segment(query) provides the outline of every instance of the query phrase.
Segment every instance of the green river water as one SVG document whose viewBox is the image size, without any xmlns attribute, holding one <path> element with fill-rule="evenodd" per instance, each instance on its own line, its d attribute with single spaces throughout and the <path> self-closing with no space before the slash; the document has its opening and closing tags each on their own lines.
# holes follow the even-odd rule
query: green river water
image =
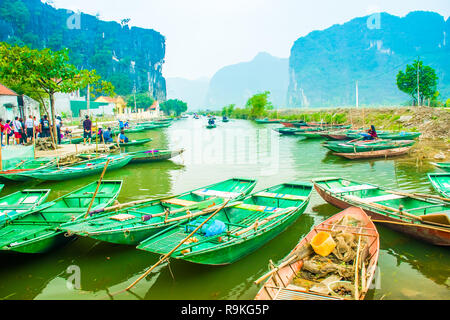
<svg viewBox="0 0 450 320">
<path fill-rule="evenodd" d="M 298 137 L 280 136 L 272 129 L 282 125 L 270 124 L 260 125 L 249 121 L 235 120 L 225 123 L 218 120 L 216 129 L 206 130 L 206 118 L 195 120 L 190 118 L 173 122 L 172 127 L 128 135 L 131 139 L 149 137 L 154 140 L 145 146 L 129 147 L 129 152 L 143 148 L 185 148 L 186 152 L 170 161 L 151 164 L 129 165 L 121 169 L 107 173 L 104 179 L 121 179 L 124 183 L 119 199 L 121 203 L 140 199 L 155 198 L 189 190 L 233 177 L 250 177 L 258 180 L 255 191 L 277 184 L 290 181 L 306 181 L 316 177 L 340 176 L 393 188 L 426 193 L 434 193 L 425 173 L 437 170 L 427 162 L 418 167 L 408 156 L 393 160 L 357 161 L 345 160 L 331 154 L 321 144 L 320 140 L 304 140 Z M 43 255 L 24 255 L 0 252 L 0 299 L 110 299 L 109 294 L 122 290 L 135 280 L 150 266 L 159 260 L 159 256 L 130 247 L 105 243 L 85 238 L 80 238 L 61 248 Z M 328 204 L 315 191 L 305 212 L 291 227 L 254 253 L 231 265 L 225 266 L 204 266 L 176 260 L 160 266 L 129 293 L 117 295 L 113 299 L 253 299 L 259 288 L 252 282 L 266 272 L 269 259 L 277 263 L 316 225 L 340 210 Z M 450 299 L 450 253 L 448 249 L 425 244 L 378 225 L 381 247 L 376 280 L 365 299 Z M 52 188 L 50 200 L 94 181 L 97 177 L 86 177 L 61 183 L 30 183 L 6 185 L 2 195 L 24 188 Z M 80 271 L 80 289 L 68 287 L 74 267 Z"/>
</svg>

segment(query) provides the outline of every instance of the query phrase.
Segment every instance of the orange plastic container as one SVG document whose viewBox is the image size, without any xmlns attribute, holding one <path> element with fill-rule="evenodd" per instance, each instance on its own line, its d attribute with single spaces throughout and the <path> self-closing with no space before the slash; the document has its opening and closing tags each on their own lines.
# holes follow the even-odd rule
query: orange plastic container
<svg viewBox="0 0 450 320">
<path fill-rule="evenodd" d="M 336 246 L 336 244 L 332 237 L 328 232 L 323 232 L 323 231 L 316 234 L 311 241 L 311 245 L 314 251 L 318 254 L 322 256 L 327 256 L 333 251 Z"/>
</svg>

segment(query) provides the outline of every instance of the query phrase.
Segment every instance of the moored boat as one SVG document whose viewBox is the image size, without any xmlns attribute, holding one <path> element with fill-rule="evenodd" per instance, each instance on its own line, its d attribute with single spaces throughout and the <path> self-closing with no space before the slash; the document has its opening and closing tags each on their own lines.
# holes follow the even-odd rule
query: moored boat
<svg viewBox="0 0 450 320">
<path fill-rule="evenodd" d="M 0 179 L 5 180 L 19 181 L 21 182 L 30 180 L 31 178 L 22 174 L 25 173 L 30 173 L 35 172 L 42 169 L 48 168 L 52 168 L 56 167 L 58 159 L 53 157 L 44 157 L 46 158 L 41 158 L 22 161 L 22 162 L 11 169 L 7 170 L 0 171 Z"/>
<path fill-rule="evenodd" d="M 387 158 L 391 157 L 400 156 L 408 153 L 411 148 L 412 147 L 402 147 L 400 148 L 388 149 L 373 151 L 360 152 L 346 153 L 333 153 L 334 155 L 341 156 L 345 158 L 353 160 L 356 159 L 362 159 L 383 158 Z"/>
<path fill-rule="evenodd" d="M 131 159 L 130 163 L 137 163 L 154 162 L 159 161 L 168 160 L 181 154 L 185 151 L 184 149 L 170 150 L 159 150 L 156 149 L 152 150 L 145 150 L 127 153 L 127 155 L 133 156 L 132 157 L 132 161 Z"/>
<path fill-rule="evenodd" d="M 419 132 L 378 132 L 377 134 L 380 139 L 389 140 L 412 140 L 419 137 L 422 134 Z M 361 133 L 350 133 L 346 136 L 351 139 L 357 139 L 362 137 Z"/>
<path fill-rule="evenodd" d="M 122 147 L 130 146 L 141 145 L 149 142 L 153 140 L 150 138 L 146 138 L 144 139 L 130 140 L 127 142 L 118 144 Z"/>
<path fill-rule="evenodd" d="M 93 199 L 93 204 L 92 209 L 97 210 L 105 207 L 111 204 L 117 197 L 121 189 L 122 181 L 109 181 L 103 180 L 99 186 L 98 182 L 94 182 L 82 188 L 63 196 L 48 203 L 45 203 L 28 214 L 21 216 L 9 222 L 4 227 L 0 228 L 0 250 L 20 252 L 23 253 L 41 253 L 46 252 L 59 245 L 66 243 L 70 238 L 59 229 L 61 224 L 71 221 L 75 221 L 84 217 L 88 207 Z M 97 187 L 98 187 L 97 193 L 95 194 Z"/>
<path fill-rule="evenodd" d="M 443 162 L 439 163 L 431 163 L 438 168 L 448 172 L 450 172 L 450 162 Z"/>
<path fill-rule="evenodd" d="M 121 244 L 132 245 L 136 245 L 140 242 L 162 230 L 179 223 L 184 220 L 190 219 L 196 216 L 204 215 L 215 207 L 227 200 L 237 200 L 242 198 L 252 191 L 256 184 L 256 180 L 237 178 L 233 178 L 204 187 L 192 190 L 181 194 L 154 200 L 144 202 L 134 206 L 116 211 L 97 214 L 91 220 L 78 223 L 68 223 L 62 228 L 69 232 L 103 241 Z"/>
<path fill-rule="evenodd" d="M 352 206 L 358 206 L 364 209 L 377 223 L 381 223 L 387 227 L 406 234 L 417 239 L 436 245 L 445 246 L 450 246 L 450 204 L 427 195 L 409 194 L 404 192 L 391 190 L 374 185 L 340 178 L 322 178 L 313 180 L 315 189 L 323 199 L 333 205 L 342 209 Z"/>
<path fill-rule="evenodd" d="M 349 153 L 364 152 L 391 149 L 406 147 L 412 146 L 415 142 L 414 140 L 394 140 L 396 141 L 388 140 L 370 140 L 368 141 L 351 141 L 347 142 L 335 141 L 328 141 L 324 142 L 323 146 L 335 152 L 340 153 Z"/>
<path fill-rule="evenodd" d="M 443 197 L 450 198 L 450 173 L 428 173 L 428 178 L 432 184 L 435 190 L 443 196 Z"/>
<path fill-rule="evenodd" d="M 350 207 L 326 220 L 313 228 L 298 244 L 277 267 L 273 267 L 271 271 L 259 279 L 258 283 L 268 278 L 256 296 L 254 300 L 333 300 L 350 299 L 363 300 L 373 279 L 378 261 L 380 242 L 378 233 L 374 224 L 361 208 Z M 321 237 L 330 243 L 330 248 L 326 248 L 326 244 L 318 245 L 321 251 L 317 254 L 312 247 Z"/>
<path fill-rule="evenodd" d="M 48 168 L 42 169 L 28 173 L 20 173 L 24 176 L 45 181 L 57 181 L 68 180 L 91 175 L 101 173 L 103 170 L 108 160 L 110 161 L 107 168 L 108 171 L 121 168 L 131 161 L 132 157 L 124 154 L 125 155 L 114 155 L 83 161 L 67 166 L 51 169 Z"/>
<path fill-rule="evenodd" d="M 189 239 L 171 254 L 172 258 L 180 259 L 199 264 L 216 265 L 230 264 L 250 254 L 278 235 L 295 222 L 304 211 L 309 203 L 312 187 L 310 183 L 293 182 L 279 185 L 254 193 L 243 200 L 228 205 L 218 211 L 214 217 Z M 205 216 L 169 228 L 147 239 L 136 247 L 139 249 L 159 254 L 167 254 L 184 239 L 198 226 L 205 221 Z"/>
<path fill-rule="evenodd" d="M 14 219 L 19 216 L 24 215 L 32 210 L 37 206 L 43 203 L 47 198 L 50 192 L 50 189 L 26 189 L 24 190 L 15 192 L 4 197 L 0 198 L 0 225 L 6 222 Z"/>
</svg>

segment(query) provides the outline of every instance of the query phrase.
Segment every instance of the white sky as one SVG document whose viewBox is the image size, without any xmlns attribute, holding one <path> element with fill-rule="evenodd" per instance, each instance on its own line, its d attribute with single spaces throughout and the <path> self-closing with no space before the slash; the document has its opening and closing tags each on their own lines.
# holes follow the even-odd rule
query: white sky
<svg viewBox="0 0 450 320">
<path fill-rule="evenodd" d="M 210 77 L 219 69 L 224 66 L 252 59 L 258 52 L 265 51 L 277 57 L 288 57 L 294 41 L 312 31 L 326 29 L 334 24 L 347 22 L 353 18 L 381 11 L 401 16 L 415 10 L 434 11 L 439 13 L 447 19 L 450 14 L 450 0 L 443 0 L 303 0 L 53 0 L 54 7 L 65 8 L 90 14 L 100 14 L 100 19 L 119 21 L 125 18 L 131 18 L 130 25 L 153 29 L 166 36 L 166 62 L 163 68 L 164 77 L 181 77 L 189 79 L 196 79 L 202 77 Z"/>
</svg>

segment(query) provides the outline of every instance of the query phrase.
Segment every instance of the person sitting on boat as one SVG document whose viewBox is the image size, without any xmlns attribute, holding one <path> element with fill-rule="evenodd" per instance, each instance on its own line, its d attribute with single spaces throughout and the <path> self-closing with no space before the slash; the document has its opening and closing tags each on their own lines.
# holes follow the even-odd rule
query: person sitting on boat
<svg viewBox="0 0 450 320">
<path fill-rule="evenodd" d="M 371 128 L 367 131 L 369 132 L 365 133 L 362 134 L 364 138 L 362 139 L 365 141 L 370 140 L 374 140 L 378 139 L 378 136 L 375 128 L 374 125 L 371 125 Z"/>
<path fill-rule="evenodd" d="M 129 128 L 129 120 L 127 120 L 124 125 L 124 128 Z"/>
<path fill-rule="evenodd" d="M 128 137 L 125 136 L 124 131 L 125 130 L 121 130 L 120 134 L 118 136 L 118 141 L 119 145 L 121 143 L 128 143 L 129 140 Z"/>
<path fill-rule="evenodd" d="M 208 124 L 210 125 L 214 125 L 214 119 L 213 118 L 209 118 L 208 120 Z"/>
<path fill-rule="evenodd" d="M 119 120 L 119 128 L 120 130 L 124 129 L 124 124 L 122 120 Z"/>
<path fill-rule="evenodd" d="M 103 132 L 103 139 L 105 143 L 112 143 L 113 141 L 112 136 L 111 129 L 109 126 L 108 129 L 104 131 Z"/>
</svg>

